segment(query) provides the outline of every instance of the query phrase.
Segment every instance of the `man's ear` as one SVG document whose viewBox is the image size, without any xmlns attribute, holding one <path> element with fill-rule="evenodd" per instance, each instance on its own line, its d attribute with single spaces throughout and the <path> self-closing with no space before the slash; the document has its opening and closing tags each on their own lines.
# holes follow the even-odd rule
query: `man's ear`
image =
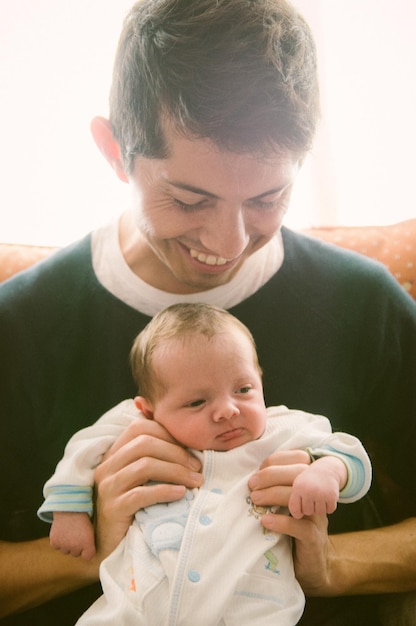
<svg viewBox="0 0 416 626">
<path fill-rule="evenodd" d="M 90 126 L 92 135 L 97 146 L 100 151 L 116 173 L 119 178 L 124 182 L 128 182 L 128 177 L 123 167 L 120 148 L 118 143 L 114 138 L 109 120 L 102 117 L 95 117 L 92 121 Z"/>
<path fill-rule="evenodd" d="M 137 396 L 134 398 L 134 402 L 137 409 L 142 412 L 144 416 L 148 419 L 153 420 L 154 418 L 154 414 L 152 406 L 149 401 L 145 398 L 141 396 Z"/>
</svg>

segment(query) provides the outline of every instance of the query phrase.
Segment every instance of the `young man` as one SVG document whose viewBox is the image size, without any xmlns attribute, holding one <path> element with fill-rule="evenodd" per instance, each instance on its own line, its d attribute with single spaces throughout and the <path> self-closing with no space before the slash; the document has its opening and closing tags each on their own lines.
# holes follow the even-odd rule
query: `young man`
<svg viewBox="0 0 416 626">
<path fill-rule="evenodd" d="M 150 422 L 128 429 L 96 472 L 98 554 L 89 564 L 66 559 L 50 550 L 43 525 L 35 523 L 39 494 L 70 436 L 136 390 L 129 376 L 127 355 L 134 337 L 156 312 L 177 301 L 203 301 L 227 308 L 251 329 L 265 373 L 264 386 L 267 405 L 285 405 L 328 416 L 334 429 L 357 435 L 370 451 L 376 476 L 368 498 L 331 516 L 330 532 L 344 531 L 328 540 L 323 517 L 298 520 L 277 514 L 262 522 L 269 529 L 296 537 L 295 572 L 307 595 L 324 597 L 307 604 L 304 623 L 313 623 L 310 610 L 317 610 L 317 623 L 349 624 L 360 613 L 365 623 L 377 624 L 382 594 L 416 590 L 415 502 L 416 306 L 381 266 L 281 228 L 296 175 L 312 142 L 318 114 L 315 50 L 309 28 L 292 7 L 284 0 L 145 0 L 135 5 L 126 20 L 116 59 L 110 102 L 110 121 L 96 118 L 91 126 L 96 143 L 120 179 L 131 187 L 131 205 L 118 220 L 0 287 L 1 422 L 3 497 L 0 605 L 4 614 L 32 609 L 10 623 L 54 623 L 56 611 L 62 624 L 72 624 L 98 590 L 93 589 L 60 598 L 97 580 L 99 561 L 112 551 L 126 533 L 135 511 L 155 502 L 178 500 L 186 488 L 201 486 L 200 464 Z M 250 480 L 255 505 L 285 505 L 299 468 L 296 455 L 284 458 L 276 452 Z"/>
<path fill-rule="evenodd" d="M 371 484 L 371 467 L 368 457 L 359 441 L 347 433 L 332 433 L 327 418 L 281 407 L 265 407 L 261 372 L 252 335 L 242 323 L 223 309 L 199 303 L 181 303 L 171 306 L 156 315 L 135 340 L 131 354 L 133 375 L 141 396 L 121 402 L 91 426 L 75 434 L 68 444 L 54 475 L 44 487 L 45 501 L 37 514 L 51 522 L 51 545 L 65 554 L 90 558 L 94 553 L 92 489 L 94 470 L 104 453 L 129 424 L 145 418 L 156 421 L 179 443 L 189 448 L 201 461 L 205 481 L 200 489 L 189 490 L 180 501 L 154 505 L 138 511 L 125 539 L 101 565 L 100 573 L 103 595 L 76 623 L 83 624 L 192 624 L 196 615 L 203 624 L 262 624 L 295 626 L 304 610 L 304 595 L 295 577 L 289 536 L 267 533 L 250 516 L 259 520 L 266 511 L 253 506 L 247 483 L 262 461 L 277 450 L 302 450 L 314 460 L 294 481 L 288 505 L 289 513 L 298 520 L 305 515 L 334 513 L 338 502 L 354 502 L 364 496 Z"/>
</svg>

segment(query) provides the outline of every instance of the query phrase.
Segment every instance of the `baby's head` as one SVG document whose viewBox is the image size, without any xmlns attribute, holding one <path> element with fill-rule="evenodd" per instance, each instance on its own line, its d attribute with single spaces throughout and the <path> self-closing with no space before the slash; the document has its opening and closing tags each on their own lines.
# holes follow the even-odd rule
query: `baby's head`
<svg viewBox="0 0 416 626">
<path fill-rule="evenodd" d="M 155 316 L 135 340 L 131 353 L 132 372 L 139 389 L 140 396 L 136 400 L 137 405 L 149 419 L 154 419 L 164 426 L 172 436 L 185 446 L 196 449 L 228 450 L 259 437 L 264 432 L 266 416 L 260 368 L 252 335 L 242 323 L 223 309 L 203 304 L 179 304 L 169 307 Z"/>
</svg>

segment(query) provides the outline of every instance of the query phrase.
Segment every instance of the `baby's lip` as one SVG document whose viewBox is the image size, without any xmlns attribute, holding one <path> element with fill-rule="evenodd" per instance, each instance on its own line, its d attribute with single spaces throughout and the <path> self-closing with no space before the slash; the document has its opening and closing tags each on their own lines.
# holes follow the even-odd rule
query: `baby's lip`
<svg viewBox="0 0 416 626">
<path fill-rule="evenodd" d="M 224 432 L 217 436 L 217 439 L 220 439 L 226 441 L 238 437 L 243 433 L 244 429 L 240 427 L 232 429 L 224 431 Z"/>
</svg>

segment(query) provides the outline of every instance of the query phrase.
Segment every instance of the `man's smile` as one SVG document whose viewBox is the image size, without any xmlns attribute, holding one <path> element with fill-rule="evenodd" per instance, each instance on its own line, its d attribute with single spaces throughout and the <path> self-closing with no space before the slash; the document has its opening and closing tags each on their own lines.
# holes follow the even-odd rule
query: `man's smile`
<svg viewBox="0 0 416 626">
<path fill-rule="evenodd" d="M 196 259 L 200 262 L 211 266 L 218 265 L 224 265 L 230 261 L 222 257 L 218 257 L 211 254 L 206 254 L 198 251 L 194 249 L 189 250 L 191 256 Z"/>
</svg>

